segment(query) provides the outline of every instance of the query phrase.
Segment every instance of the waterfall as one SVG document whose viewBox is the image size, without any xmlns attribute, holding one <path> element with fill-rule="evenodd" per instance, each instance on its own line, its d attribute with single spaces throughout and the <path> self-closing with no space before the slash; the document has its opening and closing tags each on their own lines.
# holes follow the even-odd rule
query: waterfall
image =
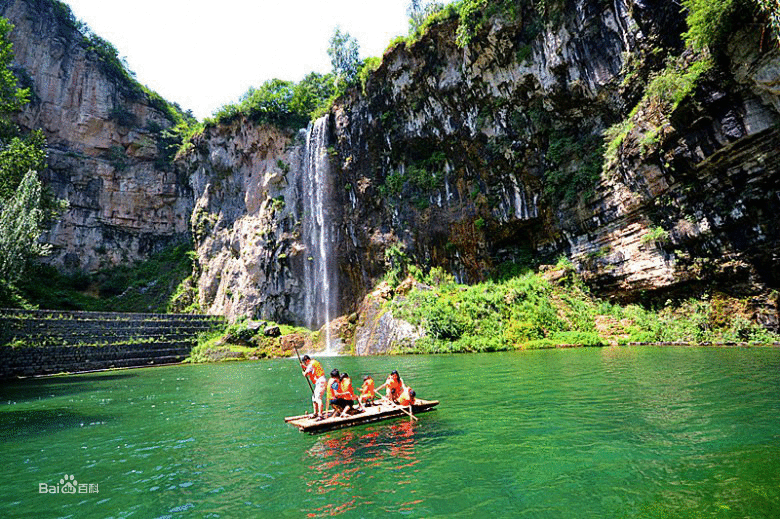
<svg viewBox="0 0 780 519">
<path fill-rule="evenodd" d="M 307 129 L 305 145 L 302 161 L 303 203 L 303 238 L 307 255 L 304 268 L 304 304 L 306 324 L 310 329 L 316 329 L 329 322 L 336 314 L 337 309 L 334 295 L 338 292 L 333 264 L 334 256 L 332 248 L 333 240 L 333 210 L 332 181 L 328 165 L 329 159 L 326 146 L 328 129 L 328 117 L 324 116 L 309 125 Z M 331 352 L 330 328 L 326 325 L 326 353 Z"/>
</svg>

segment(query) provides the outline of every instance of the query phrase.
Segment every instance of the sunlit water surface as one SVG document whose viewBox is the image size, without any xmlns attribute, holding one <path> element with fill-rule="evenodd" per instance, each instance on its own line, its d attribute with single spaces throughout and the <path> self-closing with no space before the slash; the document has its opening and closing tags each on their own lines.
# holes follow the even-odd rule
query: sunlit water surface
<svg viewBox="0 0 780 519">
<path fill-rule="evenodd" d="M 422 398 L 440 399 L 440 409 L 420 416 L 416 424 L 405 418 L 310 437 L 285 424 L 282 418 L 309 410 L 309 390 L 294 360 L 165 367 L 4 383 L 0 388 L 0 517 L 362 517 L 379 517 L 388 513 L 408 517 L 537 517 L 541 518 L 682 517 L 780 518 L 780 349 L 613 348 L 476 355 L 321 359 L 326 368 L 348 370 L 356 382 L 365 373 L 374 373 L 379 381 L 395 367 Z M 75 494 L 41 493 L 41 486 L 57 486 L 67 473 L 81 485 Z"/>
</svg>

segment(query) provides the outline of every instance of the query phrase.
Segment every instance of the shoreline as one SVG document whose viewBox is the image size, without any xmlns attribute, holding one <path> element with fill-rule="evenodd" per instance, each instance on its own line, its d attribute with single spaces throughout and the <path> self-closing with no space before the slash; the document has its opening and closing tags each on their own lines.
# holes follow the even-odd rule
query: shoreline
<svg viewBox="0 0 780 519">
<path fill-rule="evenodd" d="M 520 353 L 532 351 L 563 349 L 607 348 L 639 347 L 669 347 L 692 348 L 741 348 L 745 349 L 758 348 L 767 348 L 780 349 L 780 342 L 764 343 L 734 342 L 707 342 L 701 343 L 663 341 L 665 342 L 632 342 L 623 344 L 591 345 L 564 344 L 530 349 L 519 349 L 511 351 L 483 352 L 459 352 L 453 353 L 449 352 L 435 353 L 400 353 L 381 355 L 361 356 L 365 357 L 387 357 L 405 355 L 411 356 L 422 355 L 458 355 L 504 353 Z M 288 359 L 297 360 L 294 356 L 281 356 L 279 357 L 253 358 L 231 358 L 195 363 L 185 361 L 173 363 L 118 367 L 69 372 L 49 373 L 44 373 L 0 379 L 0 383 L 12 381 L 31 380 L 109 372 L 139 369 L 188 365 L 197 365 L 216 364 L 228 362 L 245 362 L 275 359 Z M 347 357 L 360 357 L 356 355 L 339 355 Z M 316 351 L 308 353 L 316 355 Z"/>
</svg>

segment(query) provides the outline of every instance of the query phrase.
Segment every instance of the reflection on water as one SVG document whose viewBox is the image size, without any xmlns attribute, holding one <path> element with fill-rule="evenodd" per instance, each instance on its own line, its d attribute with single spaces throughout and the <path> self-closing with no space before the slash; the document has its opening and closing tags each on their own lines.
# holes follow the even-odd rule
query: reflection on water
<svg viewBox="0 0 780 519">
<path fill-rule="evenodd" d="M 391 479 L 386 490 L 393 492 L 403 492 L 403 486 L 409 484 L 409 469 L 420 463 L 415 452 L 416 441 L 415 434 L 416 424 L 410 421 L 396 421 L 369 428 L 358 428 L 321 437 L 306 451 L 309 457 L 308 470 L 305 476 L 308 491 L 315 494 L 324 494 L 341 489 L 344 502 L 331 502 L 308 513 L 306 517 L 334 516 L 359 507 L 376 505 L 376 501 L 354 486 L 354 480 L 370 479 L 388 474 L 406 475 L 396 480 Z M 398 509 L 409 511 L 423 500 L 402 501 Z"/>
</svg>

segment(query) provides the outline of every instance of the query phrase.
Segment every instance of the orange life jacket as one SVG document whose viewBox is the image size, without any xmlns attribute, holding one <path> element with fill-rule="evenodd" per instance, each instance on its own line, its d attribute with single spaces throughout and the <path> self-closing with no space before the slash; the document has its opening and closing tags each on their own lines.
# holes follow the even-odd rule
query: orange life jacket
<svg viewBox="0 0 780 519">
<path fill-rule="evenodd" d="M 335 391 L 340 392 L 340 380 L 336 378 L 330 378 L 327 382 L 327 400 L 329 401 L 336 398 L 334 390 L 334 384 L 335 386 Z"/>
<path fill-rule="evenodd" d="M 388 396 L 397 399 L 399 394 L 401 393 L 402 388 L 402 384 L 399 379 L 397 382 L 394 377 L 391 375 L 385 383 L 388 391 Z"/>
<path fill-rule="evenodd" d="M 310 379 L 312 383 L 316 383 L 317 380 L 322 376 L 324 376 L 324 370 L 320 362 L 314 360 L 310 360 L 310 366 L 312 369 L 306 376 Z M 308 372 L 308 366 L 307 369 Z"/>
<path fill-rule="evenodd" d="M 375 395 L 375 384 L 373 378 L 368 378 L 361 387 L 361 396 L 368 396 L 373 399 Z"/>
<path fill-rule="evenodd" d="M 347 377 L 341 381 L 340 389 L 343 394 L 342 397 L 348 399 L 356 400 L 357 398 L 354 393 L 352 385 L 351 378 Z"/>
<path fill-rule="evenodd" d="M 408 386 L 401 394 L 398 399 L 399 404 L 404 406 L 413 405 L 415 401 L 415 398 L 410 396 L 409 393 L 410 388 Z"/>
</svg>

